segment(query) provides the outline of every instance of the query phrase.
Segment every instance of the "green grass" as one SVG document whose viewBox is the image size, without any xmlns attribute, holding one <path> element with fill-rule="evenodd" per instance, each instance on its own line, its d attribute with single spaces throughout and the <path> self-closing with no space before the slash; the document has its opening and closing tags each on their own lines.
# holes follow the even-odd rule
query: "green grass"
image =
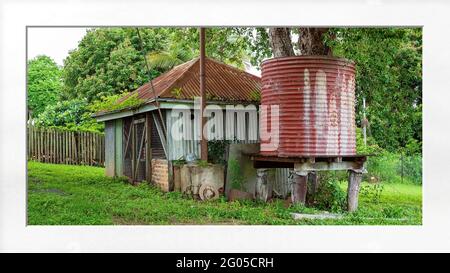
<svg viewBox="0 0 450 273">
<path fill-rule="evenodd" d="M 121 179 L 104 177 L 104 168 L 80 166 L 45 164 L 34 162 L 28 162 L 28 224 L 33 225 L 119 225 L 124 224 L 141 225 L 156 224 L 258 224 L 263 225 L 272 224 L 279 225 L 283 224 L 296 225 L 420 225 L 422 221 L 422 190 L 421 186 L 407 184 L 385 184 L 381 197 L 377 202 L 367 195 L 360 195 L 360 206 L 358 212 L 351 214 L 346 214 L 345 218 L 337 220 L 293 220 L 289 214 L 293 212 L 318 213 L 316 209 L 297 206 L 285 208 L 283 201 L 279 200 L 267 204 L 255 202 L 226 202 L 224 198 L 209 202 L 202 202 L 183 197 L 179 192 L 164 193 L 155 188 L 144 183 L 138 186 L 133 186 L 126 183 Z"/>
</svg>

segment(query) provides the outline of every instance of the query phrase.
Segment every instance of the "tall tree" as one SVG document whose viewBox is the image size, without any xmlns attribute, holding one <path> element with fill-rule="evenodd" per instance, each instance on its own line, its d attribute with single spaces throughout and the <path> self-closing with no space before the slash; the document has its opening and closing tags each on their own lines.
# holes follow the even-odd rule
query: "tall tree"
<svg viewBox="0 0 450 273">
<path fill-rule="evenodd" d="M 64 83 L 64 96 L 69 99 L 78 98 L 85 98 L 90 102 L 108 96 L 136 89 L 150 79 L 144 68 L 145 64 L 144 56 L 141 51 L 149 52 L 162 50 L 167 36 L 168 28 L 146 28 L 141 30 L 141 35 L 144 42 L 142 48 L 135 28 L 101 28 L 89 30 L 80 42 L 77 48 L 70 52 L 64 63 L 63 77 Z M 152 78 L 158 75 L 163 71 L 156 70 L 152 70 Z"/>
<path fill-rule="evenodd" d="M 62 87 L 61 74 L 61 70 L 54 60 L 47 56 L 42 55 L 28 61 L 27 86 L 27 101 L 29 110 L 33 118 L 37 117 L 41 113 L 42 113 L 47 105 L 51 105 L 56 102 Z"/>
<path fill-rule="evenodd" d="M 290 28 L 270 28 L 269 31 L 270 45 L 272 49 L 273 56 L 276 57 L 280 57 L 295 56 L 294 49 L 292 43 L 291 36 L 291 32 Z"/>
<path fill-rule="evenodd" d="M 327 28 L 299 28 L 296 30 L 289 28 L 269 28 L 269 38 L 272 51 L 274 57 L 295 56 L 294 47 L 291 34 L 295 31 L 298 36 L 297 46 L 301 55 L 332 55 L 332 52 L 330 48 L 326 43 L 326 35 L 329 29 Z"/>
<path fill-rule="evenodd" d="M 330 47 L 326 43 L 326 35 L 329 29 L 327 28 L 299 28 L 298 31 L 299 35 L 298 40 L 298 45 L 301 55 L 332 55 L 332 51 Z"/>
</svg>

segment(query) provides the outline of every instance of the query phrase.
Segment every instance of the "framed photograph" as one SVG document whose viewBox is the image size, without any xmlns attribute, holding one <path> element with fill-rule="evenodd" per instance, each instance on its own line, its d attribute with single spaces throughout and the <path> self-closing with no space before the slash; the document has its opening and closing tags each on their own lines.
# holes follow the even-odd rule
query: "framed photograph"
<svg viewBox="0 0 450 273">
<path fill-rule="evenodd" d="M 92 1 L 85 5 L 2 1 L 0 117 L 0 178 L 0 251 L 74 252 L 246 252 L 357 251 L 361 252 L 422 251 L 449 251 L 449 241 L 442 238 L 450 224 L 446 216 L 450 186 L 445 176 L 448 150 L 446 121 L 449 116 L 446 91 L 450 60 L 446 48 L 449 4 L 440 1 L 387 3 L 379 1 L 333 3 L 326 1 L 289 2 L 284 5 L 270 1 L 237 3 L 233 1 L 225 3 L 165 1 L 128 3 Z"/>
</svg>

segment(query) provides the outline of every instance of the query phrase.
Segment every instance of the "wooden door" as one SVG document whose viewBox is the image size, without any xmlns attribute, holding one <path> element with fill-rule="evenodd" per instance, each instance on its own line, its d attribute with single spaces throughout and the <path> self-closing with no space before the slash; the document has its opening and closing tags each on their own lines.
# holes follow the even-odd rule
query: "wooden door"
<svg viewBox="0 0 450 273">
<path fill-rule="evenodd" d="M 134 118 L 133 124 L 134 138 L 134 149 L 135 151 L 134 156 L 134 160 L 133 181 L 142 182 L 140 181 L 146 180 L 147 176 L 147 172 L 146 163 L 147 155 L 146 151 L 147 147 L 146 139 L 147 139 L 146 129 L 145 116 Z"/>
<path fill-rule="evenodd" d="M 123 123 L 123 174 L 129 178 L 130 182 L 140 182 L 147 179 L 147 174 L 149 171 L 147 167 L 147 133 L 146 118 L 144 114 L 130 118 L 124 118 Z"/>
<path fill-rule="evenodd" d="M 123 154 L 123 175 L 127 177 L 132 181 L 133 175 L 133 157 L 132 146 L 133 146 L 132 142 L 133 128 L 132 123 L 133 119 L 131 117 L 129 118 L 124 118 L 123 121 L 123 140 L 122 138 L 123 151 L 122 156 Z"/>
</svg>

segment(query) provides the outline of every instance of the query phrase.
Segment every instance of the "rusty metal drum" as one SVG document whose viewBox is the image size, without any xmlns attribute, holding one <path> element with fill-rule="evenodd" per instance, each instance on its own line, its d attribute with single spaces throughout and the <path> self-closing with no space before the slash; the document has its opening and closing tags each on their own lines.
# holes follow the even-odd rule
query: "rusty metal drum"
<svg viewBox="0 0 450 273">
<path fill-rule="evenodd" d="M 261 154 L 282 157 L 292 157 L 343 156 L 356 154 L 355 107 L 355 66 L 353 62 L 345 59 L 322 56 L 294 56 L 290 57 L 275 58 L 264 61 L 262 67 L 261 117 L 260 127 L 261 145 Z"/>
</svg>

